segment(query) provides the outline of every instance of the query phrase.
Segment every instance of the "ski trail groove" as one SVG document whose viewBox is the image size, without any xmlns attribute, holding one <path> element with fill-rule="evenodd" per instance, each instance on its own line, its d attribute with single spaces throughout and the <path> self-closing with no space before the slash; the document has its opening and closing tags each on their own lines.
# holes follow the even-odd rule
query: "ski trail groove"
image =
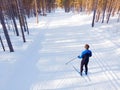
<svg viewBox="0 0 120 90">
<path fill-rule="evenodd" d="M 111 71 L 110 73 L 110 69 L 106 69 L 108 68 L 102 63 L 101 59 L 99 59 L 98 55 L 95 54 L 94 51 L 93 52 L 95 55 L 95 57 L 97 61 L 96 60 L 97 63 L 103 71 L 104 75 L 107 76 L 108 80 L 111 82 L 111 86 L 112 84 L 115 89 L 116 90 L 120 89 L 119 88 L 119 85 L 114 76 L 112 74 L 114 73 Z M 114 80 L 116 81 L 113 81 Z M 116 84 L 117 84 L 117 85 L 116 86 Z M 111 72 L 112 72 L 112 73 L 111 73 Z"/>
<path fill-rule="evenodd" d="M 92 51 L 94 56 L 93 57 L 95 57 L 96 60 L 95 61 L 100 67 L 102 69 L 105 76 L 107 76 L 108 80 L 110 80 L 111 85 L 115 88 L 115 90 L 119 90 L 120 87 L 120 85 L 117 80 L 119 79 L 118 76 L 113 71 L 111 68 L 108 64 L 107 62 L 105 62 L 103 63 L 102 59 L 103 60 L 102 56 L 98 56 L 98 54 L 94 53 L 97 52 L 96 49 L 93 46 L 92 42 L 90 41 L 91 47 L 92 47 L 93 51 Z M 91 32 L 88 34 L 90 38 L 91 37 L 92 38 L 93 35 L 92 34 Z M 100 39 L 106 40 L 106 37 Z M 112 44 L 116 45 L 110 40 L 109 41 L 112 42 Z M 99 38 L 96 36 L 97 39 L 98 39 L 99 42 Z M 99 32 L 99 36 L 101 36 Z M 92 35 L 92 36 L 91 35 Z M 108 39 L 107 39 L 108 40 Z M 101 58 L 100 57 L 101 57 Z M 107 67 L 106 66 L 107 66 Z"/>
<path fill-rule="evenodd" d="M 104 62 L 104 64 L 101 60 L 103 59 L 102 56 L 100 60 L 100 57 L 95 53 L 96 51 L 94 47 L 93 47 L 92 43 L 90 43 L 93 48 L 93 53 L 95 56 L 96 62 L 100 67 L 103 71 L 105 75 L 106 77 L 107 75 L 107 79 L 108 78 L 115 89 L 116 90 L 118 90 L 120 87 L 118 86 L 120 86 L 117 80 L 120 79 L 118 77 L 112 70 L 108 64 Z M 93 55 L 93 57 L 94 57 L 94 56 Z M 106 68 L 106 66 L 107 66 L 107 67 Z"/>
</svg>

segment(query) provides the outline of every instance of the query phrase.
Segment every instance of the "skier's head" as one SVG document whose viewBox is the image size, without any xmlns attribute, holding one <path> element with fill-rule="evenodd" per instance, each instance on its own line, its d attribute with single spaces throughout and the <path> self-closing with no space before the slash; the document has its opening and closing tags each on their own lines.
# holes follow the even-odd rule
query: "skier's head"
<svg viewBox="0 0 120 90">
<path fill-rule="evenodd" d="M 88 50 L 89 49 L 89 45 L 87 44 L 86 43 L 84 47 L 86 47 L 84 48 Z"/>
</svg>

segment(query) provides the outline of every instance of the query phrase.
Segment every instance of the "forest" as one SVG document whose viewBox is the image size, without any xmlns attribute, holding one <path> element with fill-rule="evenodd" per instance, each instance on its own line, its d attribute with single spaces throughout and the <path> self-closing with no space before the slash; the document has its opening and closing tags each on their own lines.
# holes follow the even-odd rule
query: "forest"
<svg viewBox="0 0 120 90">
<path fill-rule="evenodd" d="M 36 22 L 38 23 L 40 22 L 38 17 L 41 16 L 48 16 L 46 15 L 52 12 L 53 14 L 57 8 L 61 8 L 64 9 L 65 12 L 68 13 L 72 11 L 74 13 L 80 13 L 84 12 L 87 14 L 93 14 L 93 18 L 91 20 L 91 26 L 94 27 L 94 25 L 96 22 L 107 23 L 109 22 L 111 16 L 112 17 L 116 16 L 118 17 L 117 22 L 119 22 L 120 18 L 120 0 L 0 0 L 0 20 L 1 22 L 0 27 L 1 25 L 0 31 L 0 42 L 4 52 L 6 49 L 5 50 L 4 40 L 2 36 L 1 35 L 4 34 L 6 42 L 7 42 L 9 49 L 10 52 L 14 52 L 14 49 L 11 41 L 10 38 L 9 32 L 14 32 L 15 34 L 15 36 L 20 36 L 21 34 L 23 42 L 26 42 L 26 38 L 25 35 L 28 34 L 29 36 L 29 27 L 27 23 L 27 19 L 28 19 L 31 17 L 36 17 Z M 19 21 L 19 23 L 16 22 Z M 10 22 L 12 23 L 7 23 Z M 21 28 L 18 28 L 19 27 Z"/>
</svg>

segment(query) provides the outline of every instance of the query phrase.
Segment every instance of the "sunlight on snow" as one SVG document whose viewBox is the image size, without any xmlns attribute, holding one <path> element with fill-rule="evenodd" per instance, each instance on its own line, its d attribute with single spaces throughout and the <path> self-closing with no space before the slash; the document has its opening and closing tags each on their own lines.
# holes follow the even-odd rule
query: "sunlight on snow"
<svg viewBox="0 0 120 90">
<path fill-rule="evenodd" d="M 5 68 L 1 68 L 2 75 L 0 81 L 4 88 L 12 87 L 15 88 L 23 88 L 27 87 L 31 90 L 87 90 L 119 90 L 120 86 L 120 63 L 119 59 L 120 55 L 120 44 L 119 46 L 120 41 L 119 36 L 120 36 L 119 25 L 118 23 L 114 23 L 110 22 L 109 24 L 103 23 L 104 24 L 99 23 L 95 23 L 95 27 L 93 29 L 91 26 L 91 21 L 92 15 L 89 16 L 85 15 L 69 13 L 64 13 L 59 11 L 54 14 L 50 14 L 45 17 L 40 16 L 39 21 L 40 21 L 37 25 L 35 18 L 28 19 L 28 23 L 30 31 L 30 35 L 27 35 L 27 42 L 23 44 L 21 36 L 20 38 L 11 37 L 12 42 L 15 49 L 16 49 L 14 53 L 4 52 L 3 53 L 1 48 L 0 59 L 1 67 L 3 66 Z M 94 55 L 90 58 L 89 67 L 89 72 L 87 77 L 84 73 L 82 78 L 72 66 L 74 65 L 79 72 L 80 67 L 80 63 L 81 59 L 78 59 L 77 57 L 84 48 L 84 44 L 90 44 L 90 48 Z M 77 58 L 76 59 L 67 65 L 65 63 L 71 60 L 76 57 Z M 15 87 L 14 83 L 17 85 Z M 12 63 L 12 65 L 10 64 L 8 63 Z"/>
</svg>

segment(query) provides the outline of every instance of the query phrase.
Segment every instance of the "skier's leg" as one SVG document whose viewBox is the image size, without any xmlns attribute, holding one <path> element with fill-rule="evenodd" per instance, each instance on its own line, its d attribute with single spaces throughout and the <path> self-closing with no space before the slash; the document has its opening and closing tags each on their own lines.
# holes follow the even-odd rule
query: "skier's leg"
<svg viewBox="0 0 120 90">
<path fill-rule="evenodd" d="M 83 65 L 84 67 L 84 61 L 82 59 L 80 67 L 80 73 L 82 77 Z"/>
<path fill-rule="evenodd" d="M 85 73 L 87 76 L 88 68 L 88 67 L 85 63 Z"/>
<path fill-rule="evenodd" d="M 88 59 L 85 63 L 85 73 L 87 76 L 88 70 L 88 64 L 89 60 Z"/>
</svg>

